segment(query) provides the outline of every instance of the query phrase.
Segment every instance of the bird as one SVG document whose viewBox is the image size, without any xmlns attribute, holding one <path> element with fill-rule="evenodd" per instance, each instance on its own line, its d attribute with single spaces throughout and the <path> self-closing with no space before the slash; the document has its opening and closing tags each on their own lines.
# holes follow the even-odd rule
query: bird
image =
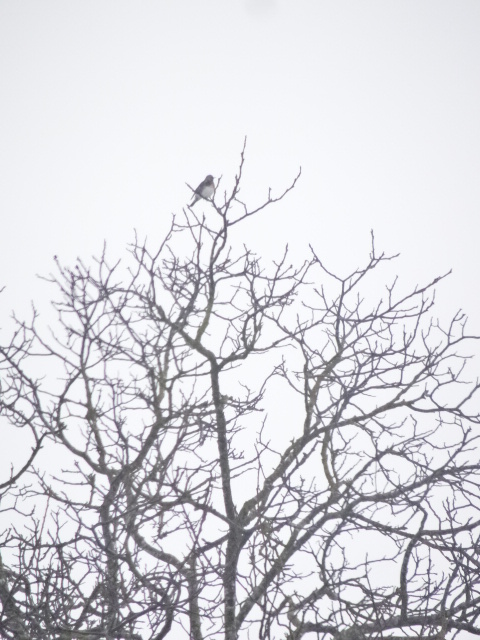
<svg viewBox="0 0 480 640">
<path fill-rule="evenodd" d="M 214 183 L 214 179 L 212 175 L 207 175 L 206 177 L 195 190 L 192 203 L 188 206 L 192 207 L 198 200 L 202 199 L 209 199 L 213 195 L 215 190 Z"/>
</svg>

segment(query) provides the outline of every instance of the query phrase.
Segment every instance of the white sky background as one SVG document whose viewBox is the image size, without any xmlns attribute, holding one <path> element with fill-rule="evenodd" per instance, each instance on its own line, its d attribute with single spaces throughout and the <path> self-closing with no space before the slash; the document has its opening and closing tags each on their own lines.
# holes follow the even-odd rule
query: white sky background
<svg viewBox="0 0 480 640">
<path fill-rule="evenodd" d="M 449 308 L 463 307 L 472 319 L 472 328 L 480 327 L 478 225 L 480 202 L 480 3 L 476 0 L 329 1 L 243 0 L 124 1 L 0 0 L 0 284 L 8 285 L 2 299 L 1 327 L 11 309 L 28 310 L 29 301 L 53 296 L 34 276 L 52 271 L 54 253 L 65 263 L 100 253 L 104 238 L 118 257 L 133 236 L 133 227 L 154 242 L 163 238 L 173 212 L 179 212 L 190 197 L 185 181 L 195 186 L 209 173 L 231 184 L 244 136 L 248 135 L 247 162 L 242 198 L 254 205 L 263 199 L 269 186 L 280 192 L 302 166 L 303 174 L 297 189 L 282 203 L 249 222 L 240 236 L 268 257 L 278 256 L 287 240 L 299 257 L 311 241 L 328 264 L 345 272 L 368 256 L 370 228 L 374 228 L 379 248 L 403 254 L 395 270 L 411 284 L 453 268 L 454 274 L 441 290 Z"/>
<path fill-rule="evenodd" d="M 286 241 L 299 261 L 311 242 L 328 266 L 345 273 L 367 259 L 372 228 L 379 249 L 402 254 L 394 269 L 408 284 L 422 283 L 452 268 L 454 273 L 440 289 L 440 315 L 446 318 L 461 306 L 471 318 L 471 330 L 480 332 L 479 272 L 480 150 L 480 2 L 476 0 L 294 0 L 0 0 L 0 286 L 7 285 L 0 301 L 0 340 L 5 340 L 11 309 L 27 314 L 32 299 L 41 307 L 56 293 L 34 276 L 51 272 L 55 253 L 66 264 L 100 253 L 105 239 L 112 255 L 120 258 L 135 229 L 153 245 L 162 240 L 172 218 L 191 199 L 185 181 L 195 187 L 209 172 L 231 186 L 245 134 L 248 138 L 242 199 L 252 205 L 262 202 L 270 186 L 276 194 L 288 185 L 302 165 L 302 179 L 286 200 L 252 219 L 239 231 L 238 246 L 244 241 L 268 259 L 281 256 Z"/>
</svg>

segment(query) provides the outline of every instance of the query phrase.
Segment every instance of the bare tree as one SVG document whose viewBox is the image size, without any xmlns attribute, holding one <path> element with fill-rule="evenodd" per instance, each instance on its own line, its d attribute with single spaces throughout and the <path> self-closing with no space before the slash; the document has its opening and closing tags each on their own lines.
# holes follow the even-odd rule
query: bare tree
<svg viewBox="0 0 480 640">
<path fill-rule="evenodd" d="M 20 323 L 9 344 L 1 347 L 1 415 L 12 427 L 31 430 L 35 452 L 43 443 L 46 461 L 19 477 L 11 476 L 3 498 L 3 562 L 0 566 L 1 637 L 16 640 L 76 639 L 249 638 L 274 639 L 447 638 L 464 631 L 480 636 L 479 481 L 477 382 L 466 382 L 466 358 L 473 350 L 462 313 L 444 327 L 433 319 L 434 289 L 439 279 L 404 294 L 396 283 L 379 288 L 382 265 L 392 259 L 372 249 L 366 264 L 344 278 L 329 271 L 312 248 L 306 263 L 291 267 L 286 251 L 277 263 L 265 266 L 249 249 L 235 247 L 235 229 L 291 191 L 249 209 L 239 198 L 244 155 L 231 193 L 204 204 L 205 217 L 186 209 L 159 248 L 135 240 L 127 265 L 109 263 L 106 252 L 90 266 L 80 261 L 71 269 L 60 265 L 51 281 L 56 290 L 58 319 L 49 336 L 38 327 L 38 317 Z"/>
</svg>

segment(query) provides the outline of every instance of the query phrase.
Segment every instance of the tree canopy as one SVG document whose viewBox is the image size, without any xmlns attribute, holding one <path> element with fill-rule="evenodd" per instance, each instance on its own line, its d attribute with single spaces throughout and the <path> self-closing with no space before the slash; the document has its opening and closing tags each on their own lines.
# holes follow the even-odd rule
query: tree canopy
<svg viewBox="0 0 480 640">
<path fill-rule="evenodd" d="M 463 632 L 480 635 L 480 572 L 479 568 L 480 490 L 478 382 L 468 380 L 464 363 L 474 350 L 461 312 L 442 325 L 433 317 L 434 293 L 440 278 L 404 293 L 396 281 L 379 286 L 384 265 L 394 259 L 372 248 L 364 264 L 348 275 L 333 274 L 312 246 L 304 263 L 292 266 L 287 250 L 269 265 L 236 240 L 236 230 L 286 195 L 296 184 L 252 209 L 240 200 L 243 159 L 232 189 L 178 215 L 162 243 L 134 241 L 123 261 L 111 262 L 106 251 L 89 265 L 79 260 L 72 268 L 57 263 L 57 274 L 51 277 L 57 315 L 50 334 L 39 328 L 37 315 L 22 321 L 0 348 L 0 423 L 22 433 L 24 463 L 10 473 L 3 469 L 0 583 L 0 637 L 18 640 L 213 638 L 310 639 L 449 638 Z"/>
</svg>

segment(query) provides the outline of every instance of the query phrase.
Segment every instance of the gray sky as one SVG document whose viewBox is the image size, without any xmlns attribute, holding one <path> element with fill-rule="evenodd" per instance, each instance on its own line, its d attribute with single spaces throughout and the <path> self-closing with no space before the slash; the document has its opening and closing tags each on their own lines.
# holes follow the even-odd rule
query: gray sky
<svg viewBox="0 0 480 640">
<path fill-rule="evenodd" d="M 99 252 L 105 239 L 116 256 L 133 237 L 133 227 L 153 242 L 163 237 L 173 212 L 179 212 L 190 196 L 185 181 L 195 186 L 209 172 L 231 185 L 244 136 L 248 135 L 247 162 L 242 198 L 255 205 L 271 188 L 281 191 L 302 165 L 303 175 L 297 189 L 281 205 L 250 221 L 239 236 L 268 257 L 278 256 L 288 240 L 296 257 L 301 257 L 310 241 L 330 266 L 345 271 L 368 255 L 370 228 L 374 228 L 379 248 L 403 254 L 396 269 L 407 282 L 423 281 L 453 267 L 454 273 L 442 291 L 445 308 L 462 306 L 471 316 L 472 328 L 480 328 L 478 226 L 480 199 L 480 7 L 478 0 L 329 1 L 313 0 L 182 0 L 174 1 L 75 0 L 0 0 L 0 283 L 8 286 L 2 297 L 1 327 L 10 308 L 26 310 L 30 300 L 52 296 L 34 277 L 52 270 L 54 253 L 66 264 Z"/>
<path fill-rule="evenodd" d="M 195 186 L 210 172 L 230 186 L 237 168 L 244 135 L 248 136 L 246 169 L 241 198 L 253 205 L 263 201 L 270 186 L 274 193 L 284 190 L 302 165 L 302 177 L 295 191 L 283 202 L 247 222 L 237 237 L 268 258 L 281 256 L 286 241 L 300 261 L 311 243 L 327 265 L 345 274 L 367 258 L 373 228 L 379 249 L 402 254 L 394 269 L 412 287 L 453 268 L 453 274 L 440 290 L 439 314 L 447 318 L 461 305 L 470 316 L 472 330 L 480 331 L 479 269 L 480 153 L 480 0 L 0 0 L 0 286 L 7 285 L 0 299 L 0 340 L 10 328 L 7 318 L 12 307 L 24 315 L 33 301 L 48 301 L 55 293 L 34 276 L 51 272 L 55 253 L 66 265 L 100 252 L 105 239 L 113 256 L 121 256 L 135 229 L 153 245 L 162 240 L 172 218 L 191 199 L 185 181 Z M 24 460 L 14 438 L 0 453 L 4 466 Z"/>
</svg>

